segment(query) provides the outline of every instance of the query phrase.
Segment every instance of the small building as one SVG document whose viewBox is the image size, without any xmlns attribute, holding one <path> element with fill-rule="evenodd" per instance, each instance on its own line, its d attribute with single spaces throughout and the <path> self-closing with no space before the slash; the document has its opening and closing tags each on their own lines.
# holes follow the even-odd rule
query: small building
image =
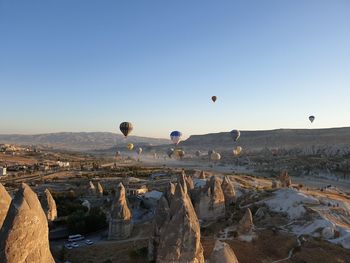
<svg viewBox="0 0 350 263">
<path fill-rule="evenodd" d="M 61 168 L 68 168 L 70 165 L 70 163 L 68 162 L 57 161 L 57 165 Z"/>
<path fill-rule="evenodd" d="M 7 174 L 7 168 L 5 167 L 0 167 L 0 176 L 6 176 Z"/>
<path fill-rule="evenodd" d="M 142 195 L 148 192 L 148 189 L 146 185 L 136 186 L 137 185 L 133 186 L 127 187 L 126 191 L 128 196 L 133 196 Z"/>
</svg>

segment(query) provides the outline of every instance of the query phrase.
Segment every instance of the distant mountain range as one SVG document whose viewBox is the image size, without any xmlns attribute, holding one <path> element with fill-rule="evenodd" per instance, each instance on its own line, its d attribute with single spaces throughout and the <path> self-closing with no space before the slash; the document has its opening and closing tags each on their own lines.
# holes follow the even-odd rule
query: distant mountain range
<svg viewBox="0 0 350 263">
<path fill-rule="evenodd" d="M 259 131 L 241 131 L 241 136 L 236 144 L 232 139 L 229 132 L 216 133 L 201 135 L 192 135 L 187 140 L 180 142 L 179 147 L 190 150 L 200 150 L 207 151 L 208 149 L 223 150 L 230 150 L 237 145 L 241 146 L 246 150 L 257 150 L 265 148 L 283 148 L 285 149 L 315 147 L 334 147 L 341 148 L 350 146 L 350 127 L 344 128 L 316 129 L 283 129 Z M 147 150 L 162 150 L 171 146 L 171 141 L 167 139 L 161 139 L 133 136 L 129 136 L 126 141 L 122 135 L 108 132 L 78 132 L 74 133 L 68 132 L 57 133 L 30 135 L 0 135 L 0 143 L 7 143 L 29 145 L 38 145 L 60 149 L 83 151 L 102 150 L 111 151 L 117 147 L 123 147 L 128 143 L 134 143 L 136 147 L 140 146 Z"/>
<path fill-rule="evenodd" d="M 123 135 L 107 132 L 62 132 L 60 133 L 55 133 L 31 135 L 8 134 L 4 135 L 0 134 L 0 143 L 31 145 L 37 145 L 59 149 L 79 151 L 86 151 L 106 149 L 114 148 L 117 146 L 123 146 L 128 143 L 133 143 L 137 146 L 148 146 L 169 144 L 171 140 L 133 136 L 129 136 L 126 141 Z"/>
<path fill-rule="evenodd" d="M 241 131 L 241 135 L 238 141 L 234 142 L 229 132 L 190 136 L 187 140 L 182 142 L 180 145 L 184 147 L 195 148 L 202 150 L 206 150 L 214 148 L 218 150 L 223 149 L 223 150 L 234 147 L 236 145 L 242 146 L 245 150 L 258 150 L 264 148 L 283 148 L 285 149 L 300 148 L 300 149 L 314 146 L 319 147 L 346 147 L 350 146 L 350 127 L 344 128 L 316 129 L 282 129 L 262 131 Z"/>
</svg>

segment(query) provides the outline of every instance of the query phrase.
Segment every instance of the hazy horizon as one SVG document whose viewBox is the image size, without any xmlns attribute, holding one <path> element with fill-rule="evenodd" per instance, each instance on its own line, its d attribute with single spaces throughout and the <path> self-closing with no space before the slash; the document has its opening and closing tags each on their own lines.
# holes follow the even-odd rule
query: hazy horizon
<svg viewBox="0 0 350 263">
<path fill-rule="evenodd" d="M 111 133 L 116 135 L 125 136 L 120 133 L 121 132 L 111 131 L 59 131 L 55 132 L 50 132 L 28 133 L 0 133 L 0 137 L 2 135 L 17 135 L 21 136 L 23 135 L 32 136 L 49 134 L 70 133 Z M 250 132 L 261 131 L 261 132 L 265 131 L 270 132 L 268 131 L 289 130 L 318 130 L 337 129 L 350 128 L 350 126 L 344 126 L 342 127 L 332 127 L 310 128 L 285 128 L 265 129 L 245 130 L 241 130 L 241 132 Z M 231 132 L 229 131 L 219 131 L 217 132 L 211 132 L 194 134 L 190 134 L 182 137 L 182 140 L 187 140 L 190 136 L 195 135 L 204 135 L 220 133 L 227 132 Z M 128 136 L 129 137 L 134 137 L 132 136 L 141 137 L 159 139 L 165 139 L 170 141 L 169 136 L 161 137 L 144 136 L 144 135 L 133 134 Z"/>
<path fill-rule="evenodd" d="M 329 1 L 223 1 L 218 4 L 210 1 L 144 2 L 137 3 L 108 1 L 99 2 L 86 0 L 51 2 L 37 0 L 28 2 L 0 1 L 0 87 L 2 103 L 0 134 L 35 134 L 65 131 L 70 132 L 99 131 L 119 133 L 119 122 L 130 121 L 135 125 L 131 135 L 159 138 L 167 138 L 172 130 L 181 130 L 185 138 L 191 135 L 229 131 L 233 129 L 246 130 L 270 130 L 284 128 L 319 128 L 350 127 L 350 106 L 348 102 L 350 95 L 350 2 L 345 0 Z M 308 119 L 309 114 L 317 117 L 312 125 Z M 211 100 L 212 95 L 219 97 L 215 104 Z"/>
</svg>

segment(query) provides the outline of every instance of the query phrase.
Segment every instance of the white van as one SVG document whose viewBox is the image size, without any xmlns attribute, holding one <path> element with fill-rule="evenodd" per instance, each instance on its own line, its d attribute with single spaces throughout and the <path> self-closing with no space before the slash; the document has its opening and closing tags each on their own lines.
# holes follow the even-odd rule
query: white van
<svg viewBox="0 0 350 263">
<path fill-rule="evenodd" d="M 70 235 L 68 238 L 69 243 L 70 242 L 74 242 L 83 240 L 86 238 L 82 235 L 78 234 L 74 235 Z"/>
</svg>

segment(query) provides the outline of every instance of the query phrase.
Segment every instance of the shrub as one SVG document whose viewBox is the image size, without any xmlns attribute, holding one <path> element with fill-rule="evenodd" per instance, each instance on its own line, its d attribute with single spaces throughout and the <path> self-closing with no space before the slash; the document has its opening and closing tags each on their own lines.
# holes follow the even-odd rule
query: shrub
<svg viewBox="0 0 350 263">
<path fill-rule="evenodd" d="M 101 229 L 107 226 L 105 213 L 98 207 L 94 207 L 88 212 L 90 213 L 84 213 L 86 212 L 80 210 L 75 212 L 68 217 L 67 222 L 68 228 L 70 233 L 81 233 L 85 234 L 87 233 L 96 231 Z"/>
</svg>

